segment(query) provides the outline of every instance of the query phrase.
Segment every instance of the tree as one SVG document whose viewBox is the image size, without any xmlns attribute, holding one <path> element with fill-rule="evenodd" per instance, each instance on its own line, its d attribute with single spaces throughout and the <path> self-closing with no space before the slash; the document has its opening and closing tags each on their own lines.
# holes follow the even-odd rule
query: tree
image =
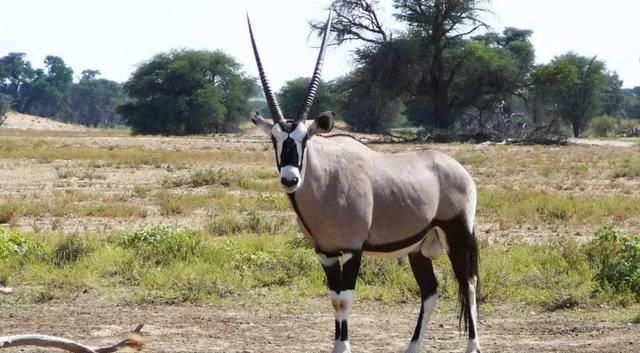
<svg viewBox="0 0 640 353">
<path fill-rule="evenodd" d="M 334 18 L 331 24 L 331 31 L 335 33 L 334 39 L 338 45 L 348 41 L 361 41 L 371 44 L 379 45 L 389 40 L 389 36 L 377 14 L 378 10 L 378 0 L 339 0 L 334 2 L 331 6 L 335 14 Z M 324 29 L 325 23 L 321 22 L 311 22 L 310 25 L 313 30 L 321 34 Z"/>
<path fill-rule="evenodd" d="M 636 119 L 640 119 L 640 86 L 629 89 L 624 89 L 623 92 L 624 96 L 623 107 L 623 115 L 625 118 Z"/>
<path fill-rule="evenodd" d="M 107 127 L 114 127 L 120 123 L 120 117 L 116 112 L 116 107 L 124 103 L 125 99 L 124 92 L 121 84 L 117 82 L 99 78 L 100 72 L 97 70 L 83 70 L 81 80 L 71 88 L 70 95 L 70 105 L 69 110 L 62 118 L 67 121 L 84 125 L 96 127 L 100 126 Z"/>
<path fill-rule="evenodd" d="M 458 98 L 452 94 L 452 86 L 459 75 L 468 58 L 464 53 L 463 40 L 481 28 L 487 27 L 480 17 L 481 13 L 487 11 L 481 6 L 485 1 L 477 0 L 395 0 L 396 18 L 408 24 L 412 37 L 422 45 L 424 50 L 422 80 L 418 87 L 417 94 L 427 96 L 431 99 L 435 128 L 448 129 L 452 127 L 458 117 L 461 106 Z"/>
<path fill-rule="evenodd" d="M 599 100 L 601 101 L 601 113 L 610 116 L 620 116 L 622 113 L 624 102 L 624 93 L 622 90 L 622 85 L 623 83 L 616 72 L 609 72 L 605 74 L 606 78 L 606 84 L 603 88 L 599 96 Z"/>
<path fill-rule="evenodd" d="M 366 103 L 378 106 L 358 110 L 362 113 L 368 110 L 371 115 L 357 120 L 370 119 L 382 121 L 376 112 L 387 115 L 406 103 L 408 116 L 415 123 L 448 130 L 454 127 L 457 120 L 469 109 L 484 109 L 497 104 L 505 96 L 516 93 L 526 84 L 526 79 L 533 63 L 533 47 L 529 41 L 531 31 L 508 27 L 502 34 L 492 33 L 473 39 L 468 38 L 478 30 L 486 27 L 480 15 L 486 11 L 483 0 L 397 0 L 393 2 L 397 18 L 407 25 L 407 31 L 395 36 L 385 31 L 378 20 L 375 1 L 336 0 L 333 5 L 339 19 L 330 29 L 337 34 L 339 44 L 347 40 L 359 40 L 365 44 L 356 51 L 356 57 L 359 67 L 354 74 L 361 79 L 350 79 L 351 83 L 361 83 L 364 87 L 350 87 L 347 104 L 353 107 Z M 320 30 L 319 25 L 314 23 L 311 29 Z M 383 78 L 367 80 L 367 76 Z"/>
<path fill-rule="evenodd" d="M 538 67 L 534 75 L 539 94 L 545 97 L 552 106 L 556 114 L 571 125 L 574 136 L 578 137 L 585 129 L 589 121 L 601 108 L 600 94 L 606 89 L 609 81 L 604 62 L 600 61 L 595 57 L 589 58 L 570 52 L 553 59 L 551 63 Z"/>
<path fill-rule="evenodd" d="M 0 126 L 3 124 L 6 119 L 6 115 L 8 112 L 10 108 L 10 99 L 7 95 L 0 93 Z"/>
<path fill-rule="evenodd" d="M 10 96 L 12 101 L 17 101 L 21 94 L 24 86 L 33 79 L 35 73 L 31 66 L 30 62 L 25 59 L 26 54 L 13 52 L 0 59 L 0 93 Z"/>
<path fill-rule="evenodd" d="M 248 113 L 247 100 L 256 90 L 255 82 L 240 71 L 240 64 L 226 54 L 220 51 L 177 50 L 166 53 L 159 54 L 140 66 L 124 85 L 124 89 L 131 101 L 118 107 L 117 111 L 121 114 L 126 124 L 132 127 L 134 133 L 149 134 L 196 134 L 232 131 L 237 129 L 239 123 Z"/>
<path fill-rule="evenodd" d="M 422 67 L 418 64 L 421 53 L 420 47 L 410 38 L 400 37 L 375 47 L 371 46 L 363 48 L 358 52 L 356 57 L 359 67 L 336 83 L 336 89 L 340 94 L 345 103 L 343 117 L 353 130 L 363 132 L 385 132 L 403 122 L 404 118 L 401 114 L 405 107 L 404 103 L 408 98 L 420 81 Z"/>
<path fill-rule="evenodd" d="M 298 112 L 305 98 L 309 84 L 310 78 L 300 77 L 286 82 L 277 95 L 278 101 L 285 117 L 294 117 Z M 341 109 L 341 105 L 332 86 L 324 81 L 321 81 L 315 100 L 310 112 L 309 116 L 316 116 L 321 112 L 329 110 L 339 112 Z"/>
<path fill-rule="evenodd" d="M 56 117 L 66 112 L 69 107 L 69 95 L 73 82 L 73 71 L 60 57 L 49 55 L 44 60 L 46 71 L 39 69 L 34 71 L 34 79 L 25 83 L 21 90 L 18 103 L 18 110 L 24 113 L 47 117 Z"/>
</svg>

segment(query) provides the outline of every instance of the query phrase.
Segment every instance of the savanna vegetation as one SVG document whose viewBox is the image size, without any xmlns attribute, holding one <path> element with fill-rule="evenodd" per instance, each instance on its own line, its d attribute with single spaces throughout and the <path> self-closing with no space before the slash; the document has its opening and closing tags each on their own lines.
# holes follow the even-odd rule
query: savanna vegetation
<svg viewBox="0 0 640 353">
<path fill-rule="evenodd" d="M 280 189 L 270 141 L 235 134 L 251 108 L 268 112 L 254 80 L 234 58 L 220 51 L 175 50 L 157 55 L 140 65 L 125 84 L 100 78 L 97 70 L 84 70 L 76 83 L 72 71 L 59 56 L 47 56 L 44 69 L 34 70 L 21 52 L 0 58 L 0 120 L 9 109 L 97 127 L 130 126 L 130 130 L 96 130 L 77 132 L 0 131 L 0 286 L 14 287 L 14 294 L 0 296 L 0 308 L 28 308 L 36 304 L 71 306 L 80 303 L 141 308 L 179 304 L 255 310 L 266 307 L 306 308 L 327 298 L 324 275 L 312 249 L 300 233 L 287 198 Z M 349 131 L 391 134 L 414 142 L 386 144 L 369 134 L 372 149 L 390 152 L 436 148 L 453 156 L 469 170 L 478 186 L 477 232 L 481 249 L 480 263 L 482 314 L 510 310 L 539 313 L 600 320 L 629 324 L 640 322 L 640 148 L 487 144 L 427 144 L 432 140 L 551 139 L 559 142 L 564 135 L 634 136 L 640 126 L 640 88 L 623 89 L 622 79 L 597 58 L 568 52 L 547 63 L 536 63 L 531 30 L 509 27 L 498 33 L 488 29 L 483 19 L 490 5 L 483 1 L 392 0 L 401 31 L 393 32 L 379 21 L 377 1 L 336 0 L 336 18 L 331 28 L 336 44 L 358 41 L 354 70 L 345 77 L 322 83 L 313 111 L 337 110 Z M 358 303 L 371 306 L 376 316 L 387 303 L 394 308 L 417 301 L 419 293 L 407 262 L 366 257 L 358 281 Z M 444 311 L 454 316 L 457 288 L 445 255 L 435 262 Z M 295 77 L 281 88 L 277 95 L 285 115 L 296 114 L 308 80 Z M 192 135 L 228 132 L 222 135 L 181 137 L 129 136 L 133 134 Z M 600 323 L 576 328 L 590 334 L 600 329 Z"/>
<path fill-rule="evenodd" d="M 0 204 L 0 283 L 20 289 L 18 295 L 0 297 L 0 304 L 72 302 L 79 293 L 92 293 L 117 303 L 215 303 L 223 306 L 240 301 L 244 303 L 287 303 L 304 305 L 305 301 L 324 297 L 326 292 L 322 271 L 312 250 L 300 235 L 287 199 L 280 191 L 268 141 L 258 143 L 239 138 L 233 142 L 224 136 L 213 138 L 127 138 L 92 133 L 57 136 L 3 134 L 0 140 L 1 176 L 6 179 Z M 470 170 L 479 186 L 478 235 L 481 240 L 482 293 L 484 304 L 525 303 L 529 306 L 551 311 L 565 308 L 636 307 L 639 300 L 639 238 L 640 190 L 636 176 L 640 170 L 637 148 L 511 146 L 505 145 L 481 146 L 452 144 L 436 146 L 457 158 Z M 418 293 L 407 264 L 388 260 L 367 258 L 359 282 L 359 297 L 366 302 L 396 303 L 412 300 Z M 445 307 L 454 307 L 455 285 L 445 256 L 436 262 Z M 421 144 L 375 144 L 371 147 L 388 152 L 433 147 Z M 632 320 L 624 310 L 618 320 Z"/>
<path fill-rule="evenodd" d="M 354 131 L 392 133 L 394 128 L 411 127 L 417 139 L 446 140 L 495 140 L 562 141 L 565 136 L 640 136 L 640 87 L 623 88 L 623 79 L 597 56 L 589 57 L 573 52 L 560 54 L 548 63 L 537 63 L 529 29 L 512 26 L 497 32 L 487 25 L 486 20 L 490 15 L 490 3 L 484 0 L 442 1 L 438 0 L 390 0 L 398 26 L 393 29 L 381 21 L 379 0 L 335 0 L 332 5 L 336 15 L 331 27 L 334 44 L 357 43 L 353 56 L 355 67 L 349 74 L 322 84 L 313 111 L 334 110 Z M 111 127 L 126 123 L 134 133 L 180 135 L 235 131 L 250 109 L 265 110 L 265 105 L 257 90 L 253 67 L 245 68 L 223 51 L 171 50 L 144 61 L 124 84 L 100 78 L 97 70 L 83 70 L 78 82 L 73 82 L 73 70 L 59 57 L 51 54 L 44 59 L 45 69 L 34 69 L 23 53 L 10 53 L 0 59 L 0 93 L 10 105 L 15 111 L 93 126 Z M 288 117 L 296 113 L 308 79 L 300 77 L 291 79 L 281 87 L 278 96 Z M 322 22 L 311 22 L 311 30 L 319 33 L 323 29 Z"/>
</svg>

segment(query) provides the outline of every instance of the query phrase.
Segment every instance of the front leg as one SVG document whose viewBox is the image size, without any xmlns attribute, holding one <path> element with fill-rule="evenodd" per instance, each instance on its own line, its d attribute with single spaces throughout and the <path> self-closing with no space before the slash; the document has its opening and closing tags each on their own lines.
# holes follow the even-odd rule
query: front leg
<svg viewBox="0 0 640 353">
<path fill-rule="evenodd" d="M 330 291 L 332 304 L 335 312 L 335 341 L 332 353 L 350 353 L 351 351 L 348 340 L 349 318 L 354 302 L 354 293 L 357 276 L 360 268 L 362 252 L 357 251 L 343 254 L 344 255 L 336 257 L 328 257 L 322 254 L 318 254 L 327 278 L 328 286 Z"/>
</svg>

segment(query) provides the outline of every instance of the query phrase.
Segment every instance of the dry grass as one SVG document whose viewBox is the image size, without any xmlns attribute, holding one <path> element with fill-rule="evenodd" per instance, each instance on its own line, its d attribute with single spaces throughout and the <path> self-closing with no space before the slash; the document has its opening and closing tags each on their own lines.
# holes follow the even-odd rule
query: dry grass
<svg viewBox="0 0 640 353">
<path fill-rule="evenodd" d="M 1 191 L 0 221 L 26 231 L 38 230 L 36 225 L 46 221 L 63 232 L 73 232 L 79 229 L 130 229 L 151 222 L 167 225 L 190 224 L 205 230 L 217 229 L 220 219 L 243 220 L 252 212 L 264 212 L 277 217 L 292 218 L 290 207 L 279 187 L 270 144 L 265 140 L 251 137 L 227 136 L 185 138 L 157 137 L 128 137 L 120 132 L 45 133 L 29 132 L 22 136 L 3 129 L 0 133 L 0 176 L 9 179 Z M 638 148 L 593 147 L 581 146 L 559 147 L 451 144 L 447 145 L 376 145 L 371 148 L 383 151 L 396 151 L 435 148 L 454 156 L 471 172 L 479 188 L 479 235 L 496 223 L 505 234 L 523 234 L 519 229 L 534 229 L 546 235 L 571 235 L 575 231 L 590 234 L 604 224 L 613 224 L 628 230 L 639 226 L 640 182 L 637 177 L 640 155 Z"/>
</svg>

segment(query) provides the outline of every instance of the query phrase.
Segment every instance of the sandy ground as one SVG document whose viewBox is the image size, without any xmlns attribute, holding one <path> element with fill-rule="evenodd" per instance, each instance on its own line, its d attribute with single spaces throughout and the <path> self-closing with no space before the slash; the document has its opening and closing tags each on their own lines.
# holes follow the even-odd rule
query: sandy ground
<svg viewBox="0 0 640 353">
<path fill-rule="evenodd" d="M 318 299 L 313 301 L 306 312 L 285 313 L 267 308 L 252 310 L 239 308 L 221 309 L 210 306 L 147 306 L 53 305 L 10 308 L 0 308 L 0 335 L 32 333 L 36 332 L 67 337 L 91 345 L 107 345 L 117 342 L 140 323 L 145 323 L 143 333 L 147 338 L 147 352 L 232 352 L 237 353 L 314 352 L 330 352 L 332 347 L 333 318 L 329 304 Z M 639 352 L 640 325 L 576 319 L 565 313 L 534 313 L 523 307 L 506 306 L 481 316 L 480 335 L 483 352 L 594 352 Z M 397 306 L 362 304 L 355 307 L 350 330 L 353 351 L 365 353 L 402 352 L 411 336 L 417 314 L 417 305 L 402 304 Z M 432 318 L 423 352 L 463 352 L 466 342 L 457 327 L 457 321 L 453 314 L 444 314 L 437 309 Z M 41 349 L 16 349 L 15 352 L 48 352 Z"/>
<path fill-rule="evenodd" d="M 8 112 L 6 121 L 2 125 L 3 128 L 11 129 L 28 130 L 55 131 L 87 131 L 91 129 L 83 126 L 63 123 L 47 118 L 40 117 L 13 112 Z"/>
<path fill-rule="evenodd" d="M 568 140 L 570 144 L 582 145 L 601 146 L 625 147 L 633 147 L 637 145 L 636 143 L 631 141 L 617 140 L 602 140 L 598 139 L 576 138 L 569 138 Z"/>
</svg>

